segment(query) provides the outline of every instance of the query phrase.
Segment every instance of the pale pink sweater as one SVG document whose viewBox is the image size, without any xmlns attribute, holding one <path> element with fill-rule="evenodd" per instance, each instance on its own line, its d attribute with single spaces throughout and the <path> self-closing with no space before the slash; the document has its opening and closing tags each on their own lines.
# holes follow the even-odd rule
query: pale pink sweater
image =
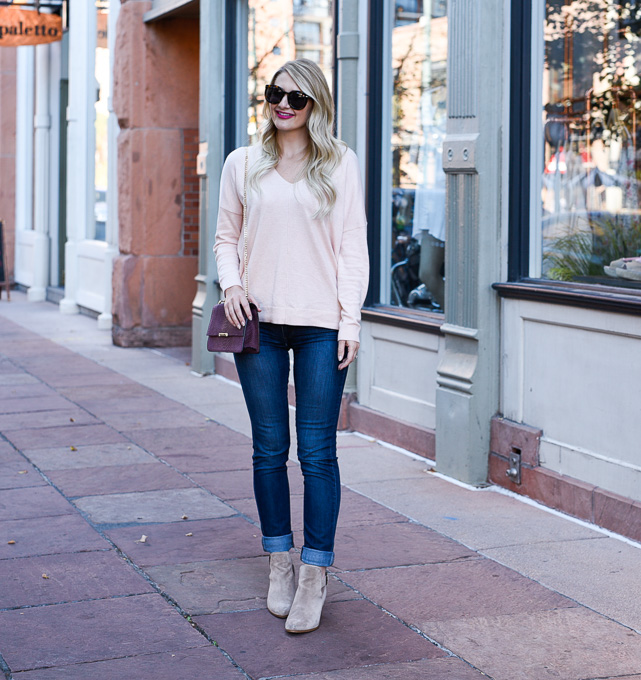
<svg viewBox="0 0 641 680">
<path fill-rule="evenodd" d="M 363 190 L 357 156 L 348 148 L 332 178 L 337 194 L 337 201 L 331 214 L 327 218 L 313 219 L 318 203 L 304 180 L 290 184 L 274 168 L 262 177 L 260 194 L 248 191 L 248 258 L 249 290 L 261 307 L 260 321 L 278 324 L 325 327 L 339 330 L 338 339 L 359 340 L 360 312 L 367 291 L 369 270 Z M 244 177 L 245 148 L 238 148 L 228 156 L 222 171 L 217 229 L 214 248 L 220 285 L 223 291 L 234 285 L 243 286 L 243 259 L 242 208 Z M 249 149 L 249 166 L 258 159 L 262 147 L 255 145 Z"/>
</svg>

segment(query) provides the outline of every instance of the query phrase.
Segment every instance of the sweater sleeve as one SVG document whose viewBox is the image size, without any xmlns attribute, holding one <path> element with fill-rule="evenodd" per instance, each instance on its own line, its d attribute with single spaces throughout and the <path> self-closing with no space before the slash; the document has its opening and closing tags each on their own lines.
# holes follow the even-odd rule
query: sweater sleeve
<svg viewBox="0 0 641 680">
<path fill-rule="evenodd" d="M 338 260 L 338 277 L 337 281 L 338 297 L 341 310 L 338 336 L 339 340 L 359 340 L 360 324 L 360 311 L 366 296 L 369 280 L 369 260 L 367 244 L 367 224 L 364 203 L 363 189 L 357 156 L 348 148 L 344 161 L 345 163 L 343 232 Z"/>
<path fill-rule="evenodd" d="M 223 166 L 220 183 L 220 194 L 215 241 L 213 249 L 215 253 L 219 283 L 223 292 L 232 286 L 237 285 L 242 286 L 240 271 L 239 243 L 242 227 L 242 198 L 238 195 L 237 182 L 237 176 L 239 165 L 239 158 L 244 159 L 244 149 L 236 149 L 227 158 Z"/>
</svg>

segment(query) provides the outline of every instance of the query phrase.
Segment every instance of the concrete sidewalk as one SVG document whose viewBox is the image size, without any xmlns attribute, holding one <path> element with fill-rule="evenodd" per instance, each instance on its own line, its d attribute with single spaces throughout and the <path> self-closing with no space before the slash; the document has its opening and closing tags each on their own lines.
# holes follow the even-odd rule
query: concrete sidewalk
<svg viewBox="0 0 641 680">
<path fill-rule="evenodd" d="M 636 544 L 491 489 L 473 491 L 438 477 L 427 463 L 352 433 L 338 436 L 344 493 L 328 602 L 319 631 L 303 636 L 287 636 L 283 623 L 265 610 L 267 559 L 263 553 L 252 494 L 249 425 L 239 387 L 216 377 L 199 378 L 190 373 L 185 350 L 117 349 L 91 318 L 61 315 L 55 305 L 27 303 L 24 295 L 13 293 L 11 303 L 0 302 L 0 665 L 7 678 L 31 680 L 107 680 L 126 677 L 160 680 L 189 677 L 217 680 L 294 677 L 304 680 L 453 680 L 641 679 L 641 552 Z M 301 541 L 302 482 L 297 464 L 290 467 L 297 546 Z"/>
</svg>

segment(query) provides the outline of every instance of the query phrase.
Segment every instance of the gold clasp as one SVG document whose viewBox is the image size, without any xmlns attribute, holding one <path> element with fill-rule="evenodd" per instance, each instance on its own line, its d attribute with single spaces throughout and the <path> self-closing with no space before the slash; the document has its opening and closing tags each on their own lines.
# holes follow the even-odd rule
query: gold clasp
<svg viewBox="0 0 641 680">
<path fill-rule="evenodd" d="M 222 332 L 218 334 L 218 337 L 228 337 L 229 334 L 228 333 L 224 333 Z"/>
</svg>

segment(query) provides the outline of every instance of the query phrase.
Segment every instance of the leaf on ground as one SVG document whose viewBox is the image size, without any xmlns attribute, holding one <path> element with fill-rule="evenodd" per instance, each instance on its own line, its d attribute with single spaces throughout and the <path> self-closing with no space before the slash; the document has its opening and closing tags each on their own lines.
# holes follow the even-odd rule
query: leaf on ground
<svg viewBox="0 0 641 680">
<path fill-rule="evenodd" d="M 140 539 L 135 542 L 140 543 L 146 543 L 149 537 L 143 534 Z"/>
<path fill-rule="evenodd" d="M 188 537 L 194 536 L 193 535 L 193 533 L 189 532 L 191 533 L 184 534 Z"/>
<path fill-rule="evenodd" d="M 16 543 L 16 541 L 14 540 L 9 540 L 8 543 L 10 545 L 15 545 Z"/>
<path fill-rule="evenodd" d="M 77 451 L 77 448 L 76 447 L 72 445 L 71 447 L 70 445 L 70 450 L 73 451 Z"/>
<path fill-rule="evenodd" d="M 50 577 L 45 573 L 43 573 L 42 576 L 43 579 L 49 579 Z"/>
<path fill-rule="evenodd" d="M 26 474 L 29 472 L 26 470 L 22 470 L 18 471 L 18 474 Z"/>
<path fill-rule="evenodd" d="M 186 515 L 182 515 L 181 519 L 183 520 L 187 520 L 188 518 L 188 516 Z"/>
<path fill-rule="evenodd" d="M 75 419 L 72 417 L 69 418 L 70 422 L 75 422 Z"/>
</svg>

